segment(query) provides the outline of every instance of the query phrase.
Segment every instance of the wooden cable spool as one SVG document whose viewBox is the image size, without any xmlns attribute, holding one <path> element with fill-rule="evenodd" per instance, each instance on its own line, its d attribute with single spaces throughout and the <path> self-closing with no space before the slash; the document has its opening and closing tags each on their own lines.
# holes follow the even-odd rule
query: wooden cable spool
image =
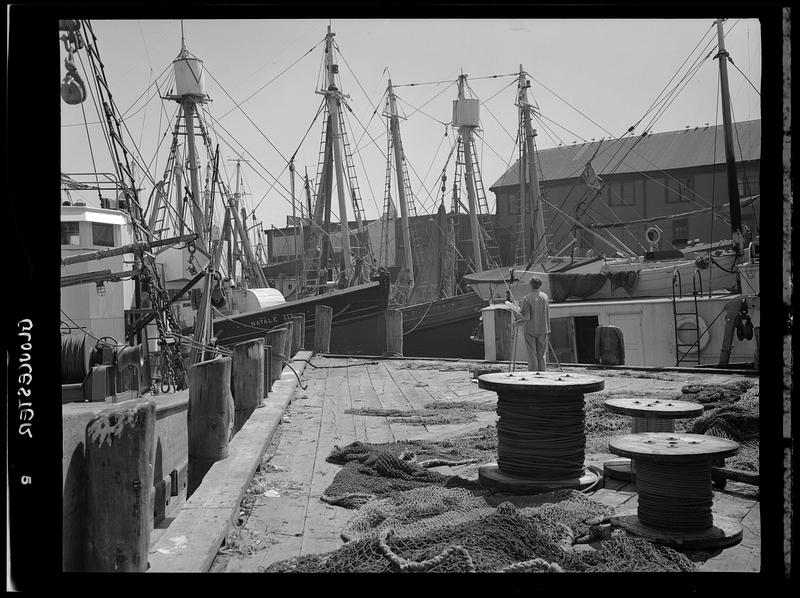
<svg viewBox="0 0 800 598">
<path fill-rule="evenodd" d="M 704 409 L 701 404 L 684 401 L 665 399 L 635 399 L 613 398 L 605 401 L 604 405 L 610 412 L 631 416 L 631 433 L 658 432 L 670 433 L 674 431 L 674 420 L 681 418 L 692 418 L 702 415 Z M 636 466 L 627 458 L 609 460 L 604 463 L 604 474 L 616 479 L 632 482 L 636 476 Z"/>
<path fill-rule="evenodd" d="M 611 521 L 635 534 L 656 542 L 687 549 L 729 546 L 741 540 L 741 525 L 727 518 L 718 516 L 712 512 L 713 494 L 711 479 L 711 460 L 736 454 L 739 444 L 731 440 L 695 434 L 652 433 L 640 433 L 611 438 L 609 448 L 613 453 L 633 459 L 637 469 L 636 486 L 639 494 L 637 512 L 633 513 L 621 513 Z"/>
<path fill-rule="evenodd" d="M 578 487 L 583 485 L 582 479 L 587 476 L 584 466 L 586 439 L 584 421 L 584 393 L 600 390 L 605 386 L 602 379 L 585 375 L 551 372 L 512 372 L 480 375 L 478 379 L 478 387 L 496 391 L 498 395 L 498 460 L 496 465 L 483 466 L 478 472 L 483 484 L 507 486 L 510 490 L 525 491 L 563 487 Z"/>
</svg>

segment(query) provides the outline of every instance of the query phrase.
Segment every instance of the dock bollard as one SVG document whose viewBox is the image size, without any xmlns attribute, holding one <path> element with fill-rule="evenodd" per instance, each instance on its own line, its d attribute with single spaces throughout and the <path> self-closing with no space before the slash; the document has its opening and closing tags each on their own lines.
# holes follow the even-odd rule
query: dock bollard
<svg viewBox="0 0 800 598">
<path fill-rule="evenodd" d="M 292 314 L 292 320 L 294 324 L 293 333 L 293 338 L 292 357 L 300 350 L 305 349 L 305 314 Z"/>
<path fill-rule="evenodd" d="M 155 402 L 147 401 L 105 410 L 91 419 L 86 428 L 86 510 L 86 543 L 84 547 L 84 563 L 86 571 L 99 572 L 141 572 L 146 570 L 151 528 L 150 497 L 153 490 L 153 465 L 156 410 Z"/>
<path fill-rule="evenodd" d="M 231 377 L 231 388 L 234 404 L 234 420 L 233 435 L 238 432 L 255 409 L 260 405 L 264 395 L 264 339 L 255 339 L 235 344 L 233 350 Z"/>
<path fill-rule="evenodd" d="M 403 357 L 403 314 L 401 310 L 391 309 L 385 310 L 386 332 L 386 355 Z"/>
<path fill-rule="evenodd" d="M 330 306 L 316 305 L 314 328 L 314 347 L 313 349 L 315 353 L 330 353 L 330 342 L 333 310 Z"/>
<path fill-rule="evenodd" d="M 187 500 L 200 484 L 204 476 L 214 462 L 229 457 L 229 443 L 233 427 L 234 405 L 230 387 L 232 361 L 230 357 L 221 357 L 211 360 L 200 362 L 189 368 L 190 386 L 188 416 L 188 467 Z"/>
</svg>

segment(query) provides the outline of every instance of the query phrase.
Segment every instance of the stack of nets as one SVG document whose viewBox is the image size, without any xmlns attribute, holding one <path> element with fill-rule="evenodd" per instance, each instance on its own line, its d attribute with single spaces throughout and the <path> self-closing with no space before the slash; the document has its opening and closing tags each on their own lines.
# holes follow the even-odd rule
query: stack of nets
<svg viewBox="0 0 800 598">
<path fill-rule="evenodd" d="M 695 567 L 687 557 L 671 549 L 654 545 L 644 539 L 627 536 L 622 532 L 597 543 L 596 549 L 576 550 L 573 545 L 576 534 L 585 531 L 584 537 L 591 537 L 609 509 L 574 491 L 561 491 L 541 500 L 538 506 L 517 508 L 512 502 L 502 502 L 496 507 L 474 505 L 473 514 L 466 506 L 471 500 L 463 495 L 460 504 L 464 509 L 452 517 L 443 513 L 400 524 L 399 519 L 413 519 L 408 508 L 411 497 L 401 497 L 392 504 L 389 500 L 347 527 L 355 539 L 328 553 L 297 557 L 271 564 L 264 572 L 344 573 L 349 572 L 387 573 L 392 572 L 515 572 L 692 571 Z M 387 526 L 369 519 L 382 511 L 389 512 L 395 524 Z"/>
<path fill-rule="evenodd" d="M 359 509 L 340 534 L 346 543 L 335 551 L 292 558 L 272 564 L 263 571 L 319 573 L 352 572 L 508 572 L 693 571 L 694 564 L 680 553 L 625 534 L 621 529 L 611 533 L 609 518 L 613 509 L 577 491 L 565 489 L 539 495 L 507 497 L 484 489 L 476 482 L 427 470 L 444 461 L 436 458 L 420 462 L 410 450 L 413 444 L 400 442 L 378 445 L 356 442 L 342 448 L 336 447 L 327 461 L 344 465 L 322 497 L 327 502 Z"/>
</svg>

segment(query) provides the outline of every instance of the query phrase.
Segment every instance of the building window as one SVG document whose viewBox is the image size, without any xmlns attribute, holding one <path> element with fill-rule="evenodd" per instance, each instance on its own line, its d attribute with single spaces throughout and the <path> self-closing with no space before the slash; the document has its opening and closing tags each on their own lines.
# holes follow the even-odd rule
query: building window
<svg viewBox="0 0 800 598">
<path fill-rule="evenodd" d="M 631 206 L 635 205 L 636 201 L 637 192 L 641 193 L 641 181 L 622 181 L 614 183 L 607 184 L 608 194 L 608 205 L 613 207 L 620 206 Z"/>
<path fill-rule="evenodd" d="M 672 233 L 672 242 L 674 246 L 683 245 L 687 243 L 689 236 L 689 224 L 688 219 L 682 218 L 684 219 L 677 219 L 672 221 L 673 230 Z"/>
<path fill-rule="evenodd" d="M 694 201 L 694 176 L 681 176 L 668 180 L 668 185 L 665 191 L 665 203 L 680 203 L 690 201 Z"/>
<path fill-rule="evenodd" d="M 92 223 L 92 244 L 95 246 L 110 247 L 114 247 L 114 229 L 113 225 L 101 223 Z"/>
<path fill-rule="evenodd" d="M 79 222 L 61 222 L 61 245 L 65 245 L 80 246 Z"/>
<path fill-rule="evenodd" d="M 520 214 L 520 209 L 519 192 L 508 192 L 508 211 L 509 215 L 516 215 Z"/>
<path fill-rule="evenodd" d="M 742 198 L 752 196 L 760 193 L 759 176 L 759 171 L 751 170 L 749 171 L 738 171 L 737 173 L 739 196 Z"/>
</svg>

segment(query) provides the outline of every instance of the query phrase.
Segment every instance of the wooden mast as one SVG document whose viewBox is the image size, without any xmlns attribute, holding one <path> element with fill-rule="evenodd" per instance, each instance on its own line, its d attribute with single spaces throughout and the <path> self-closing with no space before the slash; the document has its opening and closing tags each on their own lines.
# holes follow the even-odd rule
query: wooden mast
<svg viewBox="0 0 800 598">
<path fill-rule="evenodd" d="M 292 206 L 292 221 L 293 229 L 294 253 L 295 261 L 298 257 L 298 247 L 297 236 L 298 232 L 297 225 L 296 206 L 295 183 L 295 176 L 294 159 L 293 156 L 289 163 L 291 196 Z"/>
<path fill-rule="evenodd" d="M 479 223 L 475 188 L 474 175 L 472 168 L 472 153 L 471 149 L 473 131 L 475 127 L 469 124 L 460 124 L 459 131 L 464 155 L 467 192 L 472 239 L 474 268 L 477 273 L 483 270 L 481 247 L 481 233 Z M 458 101 L 465 100 L 464 87 L 467 75 L 461 74 L 458 79 Z"/>
<path fill-rule="evenodd" d="M 517 240 L 522 242 L 522 249 L 524 261 L 534 253 L 528 251 L 530 234 L 528 222 L 531 216 L 528 211 L 527 186 L 527 168 L 524 117 L 524 92 L 526 80 L 524 74 L 523 67 L 520 63 L 520 69 L 518 83 L 518 95 L 517 102 L 519 118 L 518 128 L 520 137 L 519 140 L 519 156 L 518 166 L 520 191 L 519 196 L 520 217 L 522 229 L 521 239 Z"/>
<path fill-rule="evenodd" d="M 725 143 L 728 188 L 731 224 L 731 234 L 735 253 L 737 257 L 742 255 L 743 236 L 742 234 L 740 201 L 738 189 L 738 181 L 736 171 L 729 89 L 727 69 L 728 54 L 724 45 L 724 34 L 722 25 L 723 19 L 718 19 L 716 23 L 717 27 L 719 51 L 716 57 L 720 59 L 720 75 L 722 102 L 723 124 Z"/>
<path fill-rule="evenodd" d="M 245 229 L 242 216 L 238 212 L 238 206 L 240 198 L 239 186 L 240 180 L 240 161 L 237 159 L 236 182 L 236 193 L 232 199 L 228 194 L 228 201 L 231 212 L 234 219 L 235 226 L 242 244 L 246 262 L 246 269 L 249 273 L 250 277 L 258 286 L 263 288 L 268 286 L 265 279 L 263 272 L 254 255 L 247 230 Z"/>
<path fill-rule="evenodd" d="M 536 131 L 532 129 L 530 112 L 534 108 L 528 103 L 527 92 L 529 84 L 525 79 L 522 65 L 520 65 L 520 104 L 519 108 L 521 112 L 525 137 L 528 176 L 530 182 L 529 187 L 530 206 L 532 222 L 530 228 L 526 233 L 530 238 L 531 253 L 528 259 L 532 260 L 547 252 L 547 248 L 545 244 L 544 219 L 539 184 L 534 143 Z"/>
<path fill-rule="evenodd" d="M 392 139 L 401 215 L 401 230 L 403 238 L 405 263 L 409 281 L 409 294 L 411 293 L 414 283 L 413 249 L 411 243 L 406 194 L 404 182 L 403 159 L 403 149 L 399 126 L 399 118 L 396 106 L 396 99 L 393 89 L 391 79 L 388 79 L 388 88 L 390 128 Z"/>
<path fill-rule="evenodd" d="M 329 24 L 326 39 L 325 51 L 326 57 L 326 69 L 328 77 L 328 87 L 325 93 L 327 99 L 330 118 L 331 136 L 334 158 L 341 229 L 343 262 L 346 270 L 352 272 L 353 267 L 345 195 L 345 177 L 343 172 L 341 138 L 341 133 L 339 129 L 340 107 L 340 93 L 335 83 L 335 75 L 338 71 L 338 65 L 334 63 L 333 48 L 333 39 L 334 35 Z"/>
</svg>

